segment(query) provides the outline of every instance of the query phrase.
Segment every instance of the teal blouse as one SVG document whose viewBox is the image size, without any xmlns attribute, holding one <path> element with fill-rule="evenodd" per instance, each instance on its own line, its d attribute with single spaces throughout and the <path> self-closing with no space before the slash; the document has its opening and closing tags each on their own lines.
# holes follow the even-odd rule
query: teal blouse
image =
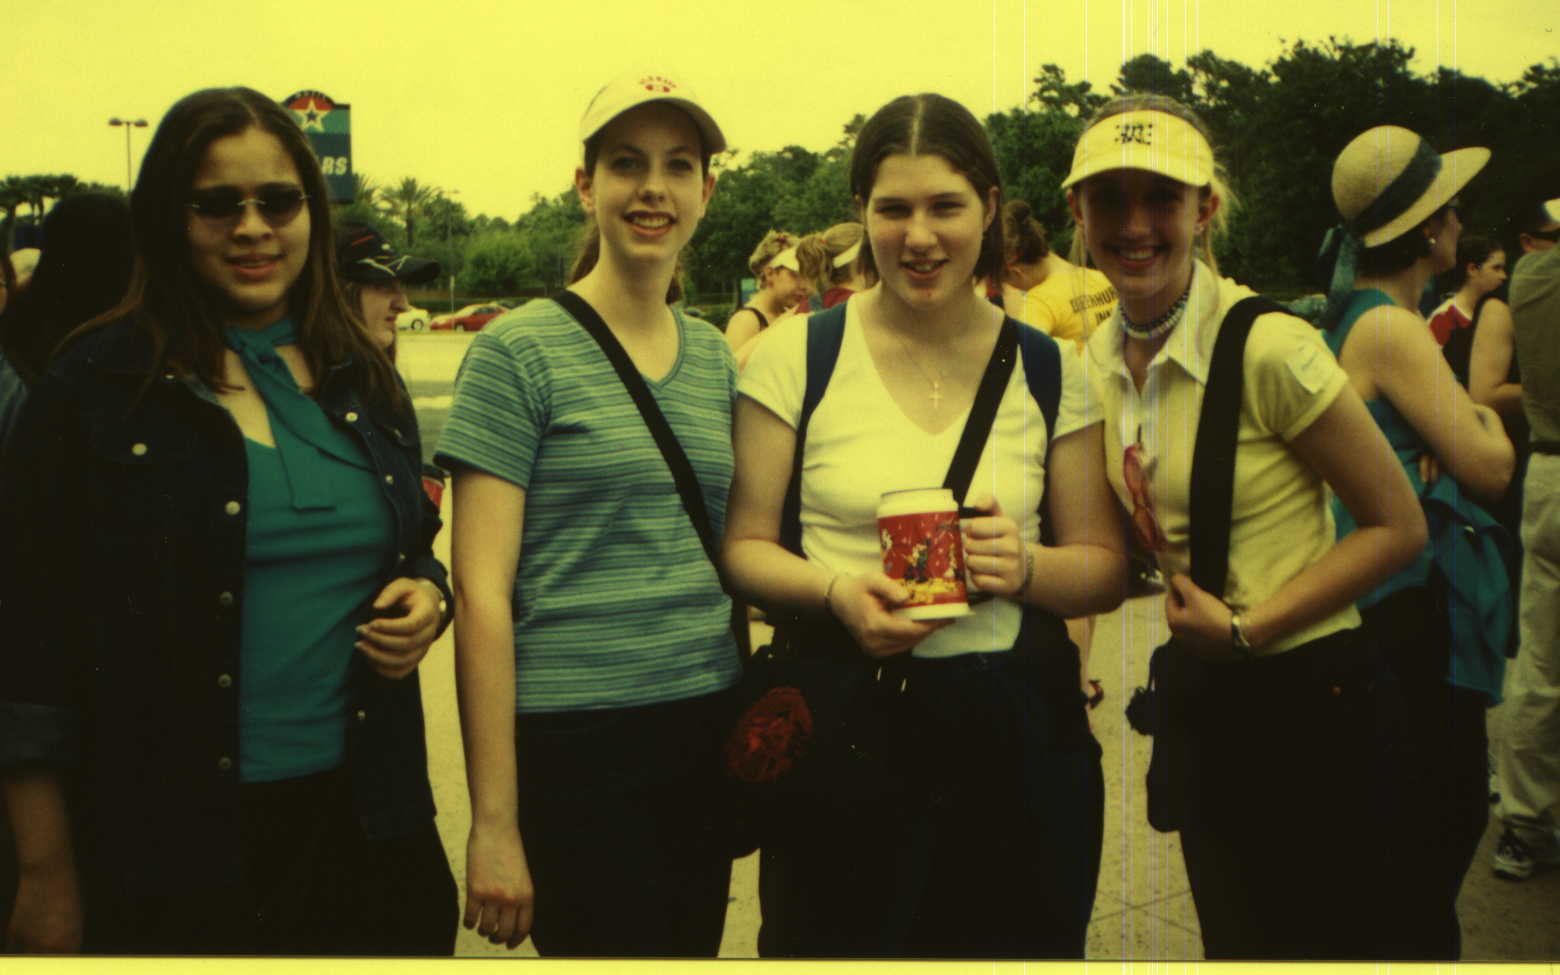
<svg viewBox="0 0 1560 975">
<path fill-rule="evenodd" d="M 240 772 L 242 782 L 274 781 L 328 770 L 344 764 L 349 672 L 355 654 L 356 626 L 366 621 L 385 566 L 394 558 L 394 514 L 372 472 L 368 458 L 346 438 L 342 440 L 359 456 L 354 464 L 320 450 L 317 472 L 329 506 L 295 506 L 280 451 L 245 438 L 249 484 L 240 670 Z M 294 434 L 273 418 L 273 431 L 279 441 Z M 313 450 L 301 442 L 288 447 Z"/>
<path fill-rule="evenodd" d="M 1422 437 L 1390 402 L 1379 397 L 1365 404 L 1392 448 L 1420 500 L 1429 531 L 1429 542 L 1412 564 L 1357 601 L 1362 610 L 1400 590 L 1429 585 L 1436 574 L 1446 581 L 1451 649 L 1447 683 L 1485 693 L 1491 704 L 1500 703 L 1507 648 L 1516 635 L 1508 567 L 1512 556 L 1510 536 L 1486 511 L 1464 496 L 1454 479 L 1446 473 L 1427 486 L 1420 477 L 1418 458 L 1430 449 Z M 1336 326 L 1323 334 L 1328 345 L 1337 356 L 1354 324 L 1370 309 L 1394 303 L 1388 295 L 1374 288 L 1354 292 Z M 1332 505 L 1339 539 L 1353 531 L 1357 523 L 1335 496 Z"/>
</svg>

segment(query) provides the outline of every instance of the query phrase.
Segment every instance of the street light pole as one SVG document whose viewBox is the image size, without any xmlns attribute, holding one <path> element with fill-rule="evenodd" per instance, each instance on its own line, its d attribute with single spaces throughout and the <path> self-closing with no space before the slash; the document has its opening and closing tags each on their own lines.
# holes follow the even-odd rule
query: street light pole
<svg viewBox="0 0 1560 975">
<path fill-rule="evenodd" d="M 131 163 L 131 135 L 130 131 L 132 127 L 148 127 L 148 122 L 143 118 L 132 120 L 113 117 L 107 121 L 110 126 L 123 126 L 125 130 L 126 150 L 126 174 L 127 192 L 131 192 L 132 186 Z"/>
</svg>

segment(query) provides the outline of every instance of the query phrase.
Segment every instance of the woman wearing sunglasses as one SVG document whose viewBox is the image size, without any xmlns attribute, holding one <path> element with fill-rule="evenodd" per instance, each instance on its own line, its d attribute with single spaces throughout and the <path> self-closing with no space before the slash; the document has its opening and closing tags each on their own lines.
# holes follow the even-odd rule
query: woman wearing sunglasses
<svg viewBox="0 0 1560 975">
<path fill-rule="evenodd" d="M 1379 878 L 1371 866 L 1380 828 L 1369 800 L 1376 775 L 1372 654 L 1357 638 L 1359 618 L 1352 601 L 1407 563 L 1423 544 L 1424 526 L 1406 479 L 1355 392 L 1309 323 L 1277 312 L 1257 316 L 1245 347 L 1225 590 L 1206 592 L 1190 579 L 1191 462 L 1212 351 L 1227 312 L 1251 291 L 1216 273 L 1209 240 L 1227 197 L 1204 126 L 1188 109 L 1168 97 L 1129 95 L 1107 102 L 1082 134 L 1064 188 L 1089 253 L 1119 295 L 1115 314 L 1093 332 L 1085 352 L 1104 406 L 1107 471 L 1140 545 L 1155 555 L 1170 585 L 1164 608 L 1178 670 L 1201 674 L 1201 685 L 1182 685 L 1191 719 L 1186 764 L 1172 774 L 1188 798 L 1180 842 L 1208 958 L 1373 958 L 1364 904 L 1351 898 Z M 1327 500 L 1330 487 L 1356 517 L 1362 530 L 1336 544 Z"/>
<path fill-rule="evenodd" d="M 1417 297 L 1433 274 L 1449 270 L 1457 259 L 1462 224 L 1456 196 L 1489 160 L 1490 150 L 1476 146 L 1439 154 L 1411 130 L 1384 125 L 1361 132 L 1336 158 L 1331 189 L 1343 222 L 1330 239 L 1336 247 L 1324 333 L 1354 389 L 1363 397 L 1418 497 L 1429 527 L 1430 543 L 1415 561 L 1358 599 L 1365 623 L 1403 689 L 1406 741 L 1393 760 L 1404 811 L 1392 831 L 1397 857 L 1389 869 L 1402 888 L 1378 910 L 1386 957 L 1456 960 L 1461 950 L 1455 899 L 1488 822 L 1486 708 L 1501 700 L 1507 634 L 1491 615 L 1465 628 L 1458 624 L 1474 615 L 1464 595 L 1485 587 L 1497 588 L 1496 602 L 1509 598 L 1509 581 L 1498 550 L 1493 565 L 1478 561 L 1478 541 L 1501 531 L 1484 510 L 1464 500 L 1464 494 L 1490 505 L 1501 499 L 1514 469 L 1514 452 L 1495 411 L 1470 399 L 1417 309 Z M 1350 512 L 1338 510 L 1339 534 L 1351 530 Z"/>
<path fill-rule="evenodd" d="M 16 540 L 20 554 L 7 563 L 0 653 L 0 766 L 17 836 L 22 878 L 6 944 L 10 950 L 126 953 L 450 954 L 456 928 L 456 890 L 433 823 L 416 667 L 445 621 L 445 572 L 430 551 L 440 521 L 421 491 L 415 417 L 389 362 L 344 300 L 336 272 L 325 181 L 304 136 L 280 105 L 249 88 L 200 90 L 173 105 L 150 142 L 131 201 L 137 260 L 128 295 L 118 307 L 78 329 L 29 397 L 5 462 L 0 537 Z"/>
</svg>

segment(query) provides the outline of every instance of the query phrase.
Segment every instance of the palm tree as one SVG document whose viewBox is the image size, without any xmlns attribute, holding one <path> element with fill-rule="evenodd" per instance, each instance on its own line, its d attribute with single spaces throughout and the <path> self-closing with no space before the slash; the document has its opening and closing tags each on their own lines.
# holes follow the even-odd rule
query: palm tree
<svg viewBox="0 0 1560 975">
<path fill-rule="evenodd" d="M 352 186 L 351 200 L 353 204 L 360 204 L 371 205 L 376 196 L 380 195 L 382 191 L 372 178 L 355 169 L 348 174 L 348 179 Z"/>
<path fill-rule="evenodd" d="M 420 184 L 414 177 L 406 177 L 395 188 L 379 190 L 380 208 L 384 213 L 401 222 L 406 232 L 406 247 L 411 248 L 415 243 L 415 221 L 421 217 L 436 193 L 435 188 Z"/>
<path fill-rule="evenodd" d="M 27 200 L 23 185 L 24 177 L 9 175 L 0 181 L 0 208 L 4 213 L 3 220 L 0 220 L 0 252 L 9 250 L 11 230 L 14 224 L 17 209 Z"/>
</svg>

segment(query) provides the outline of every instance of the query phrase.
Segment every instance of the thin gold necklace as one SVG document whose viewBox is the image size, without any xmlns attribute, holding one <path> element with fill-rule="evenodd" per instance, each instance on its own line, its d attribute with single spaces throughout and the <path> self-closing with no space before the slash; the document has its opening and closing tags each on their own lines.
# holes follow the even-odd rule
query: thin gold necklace
<svg viewBox="0 0 1560 975">
<path fill-rule="evenodd" d="M 929 397 L 934 411 L 939 410 L 942 397 L 941 388 L 942 381 L 946 378 L 946 373 L 939 369 L 939 375 L 935 378 L 928 373 L 911 353 L 908 344 L 896 330 L 893 333 L 907 358 L 931 385 L 932 390 Z"/>
</svg>

